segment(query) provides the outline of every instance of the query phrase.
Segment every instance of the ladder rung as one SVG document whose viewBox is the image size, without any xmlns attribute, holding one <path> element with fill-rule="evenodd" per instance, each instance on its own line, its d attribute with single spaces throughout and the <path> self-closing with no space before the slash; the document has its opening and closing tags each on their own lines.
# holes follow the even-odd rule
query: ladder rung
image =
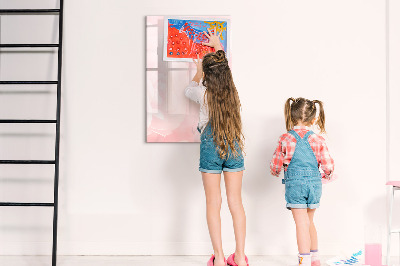
<svg viewBox="0 0 400 266">
<path fill-rule="evenodd" d="M 57 81 L 0 81 L 0 84 L 56 84 L 59 82 Z"/>
<path fill-rule="evenodd" d="M 27 14 L 44 13 L 59 13 L 60 11 L 60 9 L 0 9 L 0 14 L 18 14 L 22 13 Z"/>
<path fill-rule="evenodd" d="M 27 203 L 11 202 L 0 202 L 0 206 L 32 206 L 49 207 L 53 207 L 54 205 L 54 203 Z"/>
<path fill-rule="evenodd" d="M 0 160 L 0 164 L 55 164 L 55 160 Z"/>
<path fill-rule="evenodd" d="M 0 119 L 0 123 L 55 123 L 58 121 L 56 120 L 44 120 L 26 119 Z"/>
<path fill-rule="evenodd" d="M 59 45 L 57 44 L 0 44 L 0 48 L 20 48 L 27 47 L 36 48 L 53 47 L 59 47 Z"/>
<path fill-rule="evenodd" d="M 400 229 L 395 229 L 390 232 L 392 233 L 400 233 Z"/>
</svg>

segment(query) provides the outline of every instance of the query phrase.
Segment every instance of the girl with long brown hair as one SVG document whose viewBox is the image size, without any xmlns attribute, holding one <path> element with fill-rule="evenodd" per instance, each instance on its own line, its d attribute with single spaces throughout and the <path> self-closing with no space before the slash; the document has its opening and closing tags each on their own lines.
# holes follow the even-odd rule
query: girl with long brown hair
<svg viewBox="0 0 400 266">
<path fill-rule="evenodd" d="M 185 91 L 185 95 L 192 100 L 200 104 L 200 117 L 198 128 L 201 134 L 200 155 L 200 163 L 199 170 L 201 171 L 206 198 L 207 220 L 208 227 L 214 252 L 206 266 L 220 266 L 229 265 L 248 266 L 248 261 L 244 252 L 246 229 L 246 219 L 241 196 L 242 181 L 244 166 L 244 161 L 242 153 L 243 147 L 243 139 L 239 97 L 235 86 L 225 53 L 222 49 L 219 39 L 221 35 L 208 29 L 208 34 L 209 42 L 203 44 L 214 48 L 215 52 L 205 55 L 202 60 L 194 61 L 197 67 L 197 72 L 192 81 Z M 232 216 L 236 243 L 236 251 L 225 260 L 224 253 L 222 247 L 220 210 L 221 206 L 221 195 L 220 184 L 222 171 L 224 175 L 228 204 Z"/>
<path fill-rule="evenodd" d="M 284 171 L 285 196 L 287 209 L 291 210 L 296 226 L 296 232 L 298 248 L 298 265 L 305 266 L 320 266 L 320 261 L 318 257 L 318 245 L 317 232 L 313 220 L 314 215 L 316 210 L 319 206 L 322 189 L 322 185 L 321 178 L 331 179 L 334 168 L 334 162 L 329 153 L 325 141 L 323 137 L 314 133 L 309 126 L 316 124 L 321 132 L 325 132 L 325 114 L 322 101 L 316 100 L 310 100 L 302 98 L 288 98 L 285 104 L 285 119 L 287 132 L 281 136 L 271 162 L 270 167 L 272 175 L 279 176 L 283 167 Z M 317 106 L 319 106 L 319 112 L 317 120 Z M 321 167 L 322 175 L 319 170 Z"/>
</svg>

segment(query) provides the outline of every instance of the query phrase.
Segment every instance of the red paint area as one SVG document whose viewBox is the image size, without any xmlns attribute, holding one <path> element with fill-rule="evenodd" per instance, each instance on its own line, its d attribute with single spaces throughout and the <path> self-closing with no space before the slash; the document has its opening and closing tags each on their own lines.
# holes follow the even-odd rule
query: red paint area
<svg viewBox="0 0 400 266">
<path fill-rule="evenodd" d="M 172 27 L 168 27 L 168 34 L 167 53 L 167 57 L 172 58 L 197 58 L 197 54 L 201 59 L 205 54 L 216 51 L 215 49 L 208 46 L 203 45 L 200 43 L 196 43 L 191 40 L 188 36 L 193 29 L 186 25 L 182 31 Z M 202 42 L 207 42 L 208 38 L 202 33 L 200 37 L 195 33 L 194 37 Z M 185 33 L 188 32 L 188 34 Z"/>
</svg>

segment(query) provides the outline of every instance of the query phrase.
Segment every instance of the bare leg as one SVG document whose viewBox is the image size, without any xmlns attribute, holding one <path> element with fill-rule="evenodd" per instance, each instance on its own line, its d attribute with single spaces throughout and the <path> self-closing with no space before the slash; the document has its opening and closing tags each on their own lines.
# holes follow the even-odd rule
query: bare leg
<svg viewBox="0 0 400 266">
<path fill-rule="evenodd" d="M 245 252 L 244 254 L 246 231 L 246 218 L 242 202 L 241 192 L 242 188 L 242 183 L 243 171 L 238 172 L 224 172 L 224 177 L 225 181 L 228 204 L 230 212 L 232 216 L 235 236 L 236 244 L 235 256 L 234 260 L 237 265 L 242 266 L 246 266 L 247 264 L 245 260 Z"/>
<path fill-rule="evenodd" d="M 310 249 L 313 250 L 318 250 L 318 242 L 317 233 L 313 219 L 316 209 L 307 209 L 307 211 L 310 223 L 310 230 L 309 228 L 310 234 L 310 238 L 311 242 Z"/>
<path fill-rule="evenodd" d="M 309 217 L 307 213 L 307 209 L 297 209 L 291 208 L 292 212 L 296 225 L 296 232 L 298 248 L 299 253 L 302 254 L 310 253 L 311 242 L 310 235 L 310 222 Z"/>
<path fill-rule="evenodd" d="M 221 220 L 220 216 L 221 202 L 221 191 L 220 186 L 221 174 L 214 174 L 206 173 L 202 172 L 203 185 L 204 187 L 206 198 L 206 214 L 208 227 L 211 240 L 215 256 L 214 266 L 224 266 L 224 255 L 222 247 L 221 230 Z"/>
</svg>

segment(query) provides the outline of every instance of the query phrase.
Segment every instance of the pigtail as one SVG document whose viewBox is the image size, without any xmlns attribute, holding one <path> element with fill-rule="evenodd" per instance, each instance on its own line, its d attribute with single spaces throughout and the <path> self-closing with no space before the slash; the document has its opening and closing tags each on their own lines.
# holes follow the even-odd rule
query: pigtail
<svg viewBox="0 0 400 266">
<path fill-rule="evenodd" d="M 323 105 L 323 102 L 322 102 L 318 100 L 314 100 L 313 102 L 314 106 L 315 104 L 319 104 L 320 109 L 318 118 L 317 123 L 317 124 L 320 129 L 321 133 L 326 133 L 325 126 L 325 117 Z"/>
<path fill-rule="evenodd" d="M 284 109 L 285 119 L 286 127 L 287 131 L 289 131 L 293 129 L 293 122 L 291 112 L 291 105 L 290 101 L 294 102 L 295 100 L 292 98 L 288 98 L 285 104 L 285 111 Z"/>
</svg>

